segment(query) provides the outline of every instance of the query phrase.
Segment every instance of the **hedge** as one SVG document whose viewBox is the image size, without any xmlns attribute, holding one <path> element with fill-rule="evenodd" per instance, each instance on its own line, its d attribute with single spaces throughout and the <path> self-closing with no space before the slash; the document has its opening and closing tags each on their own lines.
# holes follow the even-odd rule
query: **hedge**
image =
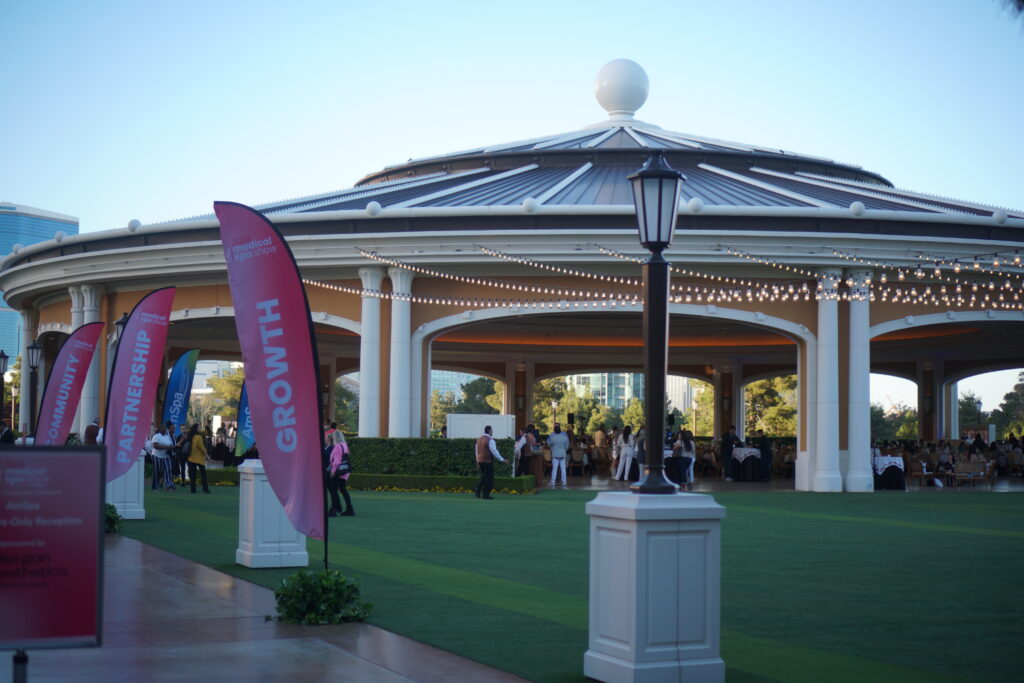
<svg viewBox="0 0 1024 683">
<path fill-rule="evenodd" d="M 475 476 L 439 476 L 415 475 L 360 474 L 353 471 L 348 481 L 349 488 L 359 490 L 391 490 L 441 492 L 471 492 L 479 478 Z M 495 477 L 495 492 L 524 495 L 528 495 L 536 493 L 534 476 L 522 476 L 520 477 Z"/>
<path fill-rule="evenodd" d="M 348 439 L 353 472 L 363 474 L 387 474 L 478 477 L 474 452 L 476 439 L 380 438 L 366 438 Z M 514 442 L 510 439 L 496 440 L 499 452 L 506 459 L 506 463 L 495 463 L 495 476 L 510 476 Z"/>
</svg>

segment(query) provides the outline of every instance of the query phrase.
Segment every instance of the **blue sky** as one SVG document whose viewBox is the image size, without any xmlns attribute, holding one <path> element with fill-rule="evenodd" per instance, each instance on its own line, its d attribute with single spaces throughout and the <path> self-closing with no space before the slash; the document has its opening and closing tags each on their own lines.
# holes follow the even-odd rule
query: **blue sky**
<svg viewBox="0 0 1024 683">
<path fill-rule="evenodd" d="M 638 117 L 673 130 L 779 147 L 861 165 L 906 188 L 1024 210 L 1022 175 L 1024 90 L 1019 73 L 1024 61 L 1024 22 L 1009 15 L 999 0 L 645 2 L 389 2 L 152 2 L 22 0 L 4 5 L 0 51 L 0 199 L 79 216 L 83 232 L 118 227 L 135 217 L 146 223 L 210 212 L 214 199 L 259 203 L 347 187 L 369 172 L 414 157 L 576 129 L 605 116 L 591 94 L 594 74 L 608 60 L 625 56 L 643 64 L 651 80 L 651 95 Z"/>
</svg>

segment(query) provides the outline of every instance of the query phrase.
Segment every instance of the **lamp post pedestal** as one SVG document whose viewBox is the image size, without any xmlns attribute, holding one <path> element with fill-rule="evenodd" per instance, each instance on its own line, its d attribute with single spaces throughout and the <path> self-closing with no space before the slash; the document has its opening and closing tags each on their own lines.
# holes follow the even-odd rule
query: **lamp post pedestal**
<svg viewBox="0 0 1024 683">
<path fill-rule="evenodd" d="M 720 525 L 726 511 L 708 495 L 683 493 L 672 495 L 635 495 L 624 492 L 602 492 L 585 507 L 590 519 L 590 548 L 589 643 L 584 658 L 584 675 L 600 681 L 639 683 L 670 681 L 725 681 L 725 666 L 720 654 Z"/>
<path fill-rule="evenodd" d="M 125 519 L 146 519 L 144 496 L 145 484 L 144 480 L 145 456 L 140 455 L 127 473 L 107 483 L 105 491 L 105 501 L 116 506 L 119 515 Z"/>
</svg>

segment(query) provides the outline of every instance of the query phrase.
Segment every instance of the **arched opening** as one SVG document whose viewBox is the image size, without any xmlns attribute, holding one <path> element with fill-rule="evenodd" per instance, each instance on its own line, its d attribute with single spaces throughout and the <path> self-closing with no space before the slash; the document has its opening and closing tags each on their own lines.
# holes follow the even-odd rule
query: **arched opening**
<svg viewBox="0 0 1024 683">
<path fill-rule="evenodd" d="M 919 438 L 918 384 L 910 379 L 889 374 L 871 373 L 870 381 L 871 440 L 876 442 Z"/>
</svg>

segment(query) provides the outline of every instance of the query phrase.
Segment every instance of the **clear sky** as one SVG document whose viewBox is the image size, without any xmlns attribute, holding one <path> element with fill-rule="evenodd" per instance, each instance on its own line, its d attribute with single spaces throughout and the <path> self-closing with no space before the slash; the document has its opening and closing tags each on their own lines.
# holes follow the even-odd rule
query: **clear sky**
<svg viewBox="0 0 1024 683">
<path fill-rule="evenodd" d="M 672 130 L 778 147 L 861 165 L 905 188 L 1012 208 L 1024 208 L 1021 66 L 1024 62 L 1024 21 L 1011 17 L 999 0 L 876 0 L 600 2 L 304 2 L 12 0 L 0 8 L 0 199 L 78 216 L 84 232 L 124 226 L 132 217 L 148 223 L 210 212 L 215 198 L 255 204 L 348 187 L 369 172 L 405 159 L 575 129 L 606 117 L 592 96 L 594 74 L 608 60 L 625 56 L 642 64 L 651 79 L 651 95 L 638 117 Z"/>
</svg>

